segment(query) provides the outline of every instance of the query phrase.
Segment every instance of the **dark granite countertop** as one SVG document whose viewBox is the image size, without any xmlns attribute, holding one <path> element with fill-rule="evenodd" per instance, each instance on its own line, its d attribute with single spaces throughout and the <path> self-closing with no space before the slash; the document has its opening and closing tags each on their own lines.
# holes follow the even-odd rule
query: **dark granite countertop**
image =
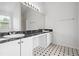
<svg viewBox="0 0 79 59">
<path fill-rule="evenodd" d="M 48 33 L 54 31 L 51 29 L 38 29 L 39 30 L 34 30 L 22 31 L 14 31 L 11 33 L 15 32 L 15 34 L 19 34 L 17 33 L 22 34 L 22 33 L 26 35 L 25 36 L 17 38 L 5 38 L 4 40 L 0 40 L 0 44 L 12 41 L 18 40 L 24 38 L 30 37 L 41 34 Z M 0 33 L 0 39 L 5 37 L 2 36 L 8 35 L 10 35 L 8 34 L 12 32 L 6 32 L 8 33 L 4 32 L 6 33 Z M 44 32 L 43 30 L 44 30 L 46 31 Z"/>
<path fill-rule="evenodd" d="M 17 40 L 24 38 L 30 37 L 41 34 L 47 33 L 49 32 L 39 32 L 37 33 L 25 34 L 25 36 L 17 38 L 7 38 L 9 39 L 5 38 L 7 40 L 2 40 L 1 39 L 0 44 L 12 41 Z"/>
</svg>

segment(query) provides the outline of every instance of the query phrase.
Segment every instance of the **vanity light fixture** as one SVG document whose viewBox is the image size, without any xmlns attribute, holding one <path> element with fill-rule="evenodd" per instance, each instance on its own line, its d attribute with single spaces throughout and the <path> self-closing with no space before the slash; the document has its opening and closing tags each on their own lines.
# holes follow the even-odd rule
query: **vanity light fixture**
<svg viewBox="0 0 79 59">
<path fill-rule="evenodd" d="M 40 11 L 40 8 L 36 5 L 33 4 L 29 2 L 22 2 L 23 6 L 24 5 L 37 11 Z"/>
</svg>

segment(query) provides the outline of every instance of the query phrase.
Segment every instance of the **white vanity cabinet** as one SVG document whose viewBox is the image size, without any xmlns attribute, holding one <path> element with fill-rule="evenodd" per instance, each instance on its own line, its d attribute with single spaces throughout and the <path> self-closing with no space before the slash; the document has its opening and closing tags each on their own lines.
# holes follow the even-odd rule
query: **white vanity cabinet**
<svg viewBox="0 0 79 59">
<path fill-rule="evenodd" d="M 21 56 L 32 56 L 33 44 L 33 42 L 32 37 L 29 37 L 21 39 Z"/>
<path fill-rule="evenodd" d="M 17 44 L 21 41 L 19 40 L 14 40 L 16 41 L 12 41 L 0 44 L 0 56 L 20 56 L 20 44 Z"/>
<path fill-rule="evenodd" d="M 48 47 L 49 44 L 52 43 L 52 33 L 51 32 L 49 33 L 40 34 L 33 36 L 24 38 L 12 41 L 8 42 L 7 42 L 0 44 L 0 56 L 32 56 L 33 49 L 40 46 L 40 47 L 44 48 Z"/>
</svg>

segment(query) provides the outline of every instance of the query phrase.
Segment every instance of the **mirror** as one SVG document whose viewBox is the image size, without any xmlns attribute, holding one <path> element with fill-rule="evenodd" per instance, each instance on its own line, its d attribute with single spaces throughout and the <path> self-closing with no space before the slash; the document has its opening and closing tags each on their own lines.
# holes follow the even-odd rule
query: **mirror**
<svg viewBox="0 0 79 59">
<path fill-rule="evenodd" d="M 44 27 L 44 21 L 45 23 L 44 19 L 45 15 L 42 13 L 41 13 L 38 11 L 28 7 L 22 4 L 21 7 L 21 15 L 22 23 L 21 27 L 22 25 L 22 30 L 32 30 L 43 29 Z"/>
<path fill-rule="evenodd" d="M 0 2 L 0 32 L 4 32 L 15 31 L 21 31 L 32 30 L 43 29 L 44 28 L 44 24 L 45 20 L 44 19 L 45 15 L 42 13 L 35 10 L 24 5 L 20 2 Z"/>
</svg>

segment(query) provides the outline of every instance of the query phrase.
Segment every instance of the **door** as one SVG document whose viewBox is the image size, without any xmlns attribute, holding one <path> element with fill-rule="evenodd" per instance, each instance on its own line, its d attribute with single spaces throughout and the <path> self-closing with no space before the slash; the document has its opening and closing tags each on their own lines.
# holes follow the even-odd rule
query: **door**
<svg viewBox="0 0 79 59">
<path fill-rule="evenodd" d="M 39 46 L 45 48 L 47 47 L 47 34 L 40 34 L 42 35 L 38 36 L 39 40 Z"/>
<path fill-rule="evenodd" d="M 16 41 L 12 41 L 0 44 L 0 56 L 20 56 L 20 44 L 17 43 L 21 41 L 19 40 L 14 40 Z"/>
<path fill-rule="evenodd" d="M 41 35 L 37 35 L 32 38 L 33 40 L 33 48 L 40 47 L 41 47 L 45 48 L 47 44 L 47 34 L 39 34 Z"/>
<path fill-rule="evenodd" d="M 33 42 L 32 37 L 29 37 L 21 39 L 21 56 L 32 56 L 33 44 Z"/>
<path fill-rule="evenodd" d="M 33 39 L 33 48 L 39 47 L 40 46 L 39 43 L 39 35 L 35 35 L 37 36 L 33 36 L 32 41 Z"/>
<path fill-rule="evenodd" d="M 53 32 L 48 32 L 50 33 L 47 33 L 47 46 L 51 45 L 49 44 L 52 43 L 53 38 L 52 33 Z"/>
</svg>

